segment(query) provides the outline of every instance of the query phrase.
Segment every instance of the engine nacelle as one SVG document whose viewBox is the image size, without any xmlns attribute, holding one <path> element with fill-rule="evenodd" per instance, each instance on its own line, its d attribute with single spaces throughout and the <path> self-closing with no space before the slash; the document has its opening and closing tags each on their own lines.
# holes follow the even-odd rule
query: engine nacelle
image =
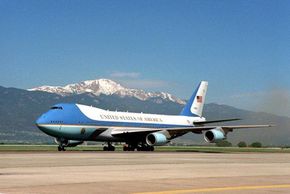
<svg viewBox="0 0 290 194">
<path fill-rule="evenodd" d="M 55 142 L 61 146 L 66 147 L 74 147 L 78 145 L 83 143 L 83 141 L 71 140 L 63 139 L 59 139 L 55 138 Z"/>
<path fill-rule="evenodd" d="M 225 132 L 220 128 L 216 128 L 205 132 L 204 138 L 207 142 L 211 143 L 215 143 L 222 140 L 226 139 Z"/>
<path fill-rule="evenodd" d="M 160 146 L 165 144 L 169 142 L 169 141 L 166 136 L 167 135 L 162 134 L 164 133 L 158 132 L 153 132 L 155 133 L 148 134 L 146 137 L 146 143 L 150 146 Z"/>
</svg>

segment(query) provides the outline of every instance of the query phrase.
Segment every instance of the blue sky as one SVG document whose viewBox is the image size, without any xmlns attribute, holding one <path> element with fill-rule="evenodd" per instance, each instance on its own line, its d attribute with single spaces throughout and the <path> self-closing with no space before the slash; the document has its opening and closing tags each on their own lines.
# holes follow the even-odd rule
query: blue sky
<svg viewBox="0 0 290 194">
<path fill-rule="evenodd" d="M 202 0 L 198 1 L 190 0 L 173 1 L 167 0 L 125 1 L 79 1 L 25 0 L 21 1 L 0 0 L 0 85 L 7 87 L 30 88 L 42 85 L 63 85 L 89 79 L 108 78 L 118 81 L 127 86 L 144 89 L 150 91 L 166 91 L 182 98 L 189 98 L 194 87 L 201 80 L 209 80 L 209 87 L 207 102 L 215 102 L 252 110 L 273 112 L 278 114 L 290 116 L 290 11 L 290 1 L 280 0 L 275 1 L 271 0 L 212 1 Z"/>
</svg>

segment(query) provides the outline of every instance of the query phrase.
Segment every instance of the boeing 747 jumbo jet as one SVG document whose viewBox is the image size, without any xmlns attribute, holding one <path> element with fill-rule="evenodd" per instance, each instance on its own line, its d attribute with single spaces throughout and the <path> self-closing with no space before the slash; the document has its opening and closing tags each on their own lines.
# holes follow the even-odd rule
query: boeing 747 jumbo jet
<svg viewBox="0 0 290 194">
<path fill-rule="evenodd" d="M 202 115 L 208 83 L 202 80 L 199 85 L 179 115 L 166 115 L 150 114 L 109 111 L 89 106 L 78 104 L 65 104 L 63 103 L 54 105 L 50 110 L 39 117 L 36 122 L 37 127 L 46 134 L 55 137 L 55 141 L 59 144 L 58 151 L 64 151 L 66 147 L 71 147 L 76 146 L 86 141 L 98 141 L 107 142 L 108 145 L 103 147 L 104 151 L 114 151 L 115 149 L 111 142 L 125 142 L 123 149 L 125 151 L 153 151 L 155 146 L 161 146 L 166 144 L 172 140 L 189 132 L 200 134 L 204 133 L 204 137 L 205 141 L 212 143 L 225 139 L 228 133 L 233 131 L 233 129 L 270 127 L 270 125 L 246 125 L 224 126 L 205 126 L 209 123 L 213 123 L 231 121 L 239 119 L 230 119 L 207 121 Z"/>
</svg>

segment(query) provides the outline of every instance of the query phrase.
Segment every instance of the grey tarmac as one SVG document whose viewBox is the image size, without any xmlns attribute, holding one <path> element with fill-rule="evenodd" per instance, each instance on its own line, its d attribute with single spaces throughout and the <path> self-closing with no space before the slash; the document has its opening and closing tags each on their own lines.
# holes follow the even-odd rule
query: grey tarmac
<svg viewBox="0 0 290 194">
<path fill-rule="evenodd" d="M 0 153 L 0 193 L 11 194 L 35 193 L 39 194 L 54 193 L 151 193 L 159 194 L 164 193 L 213 193 L 217 194 L 224 193 L 235 193 L 240 194 L 249 193 L 253 194 L 266 193 L 290 193 L 290 154 L 280 153 L 230 153 L 222 154 L 218 153 L 172 152 L 45 152 L 39 152 L 35 153 L 29 152 L 14 153 Z"/>
</svg>

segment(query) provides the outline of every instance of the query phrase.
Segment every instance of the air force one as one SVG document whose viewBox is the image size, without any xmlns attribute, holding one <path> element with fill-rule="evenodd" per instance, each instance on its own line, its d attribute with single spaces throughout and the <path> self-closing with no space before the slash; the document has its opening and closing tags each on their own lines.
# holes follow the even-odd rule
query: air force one
<svg viewBox="0 0 290 194">
<path fill-rule="evenodd" d="M 205 141 L 212 143 L 225 139 L 228 133 L 233 131 L 233 129 L 271 127 L 271 125 L 246 125 L 224 126 L 206 126 L 206 124 L 213 123 L 231 121 L 240 119 L 230 119 L 207 121 L 202 115 L 203 108 L 208 85 L 207 81 L 201 81 L 199 85 L 179 115 L 170 115 L 148 114 L 110 111 L 79 104 L 67 104 L 63 103 L 54 105 L 49 111 L 43 114 L 37 119 L 36 124 L 40 130 L 49 135 L 55 137 L 55 141 L 58 145 L 58 151 L 65 151 L 65 147 L 72 147 L 81 144 L 85 141 L 95 141 L 108 142 L 103 151 L 114 151 L 115 147 L 111 144 L 114 142 L 125 142 L 123 149 L 125 151 L 153 151 L 155 146 L 161 146 L 166 144 L 172 140 L 189 132 L 200 134 L 204 133 L 204 137 Z"/>
</svg>

